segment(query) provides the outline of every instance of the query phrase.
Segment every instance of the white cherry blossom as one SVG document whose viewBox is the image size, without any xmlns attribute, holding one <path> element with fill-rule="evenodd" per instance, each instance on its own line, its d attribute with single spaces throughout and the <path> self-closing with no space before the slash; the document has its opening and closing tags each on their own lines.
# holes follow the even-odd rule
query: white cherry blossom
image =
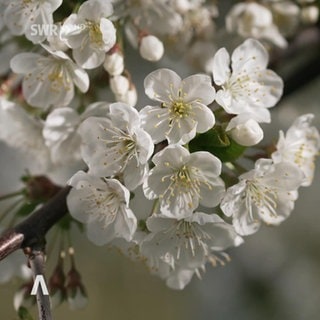
<svg viewBox="0 0 320 320">
<path fill-rule="evenodd" d="M 253 2 L 248 2 L 246 3 L 242 2 L 234 5 L 226 17 L 226 29 L 230 32 L 237 33 L 243 37 L 252 37 L 258 39 L 264 39 L 269 41 L 282 48 L 286 47 L 287 43 L 286 39 L 282 36 L 278 28 L 275 24 L 273 20 L 273 16 L 271 11 L 266 7 L 260 4 Z"/>
<path fill-rule="evenodd" d="M 278 225 L 289 216 L 294 207 L 294 203 L 298 196 L 297 190 L 305 178 L 302 173 L 295 165 L 288 162 L 281 162 L 276 164 L 270 159 L 259 159 L 256 163 L 254 169 L 240 176 L 238 183 L 227 189 L 226 194 L 221 203 L 221 208 L 225 215 L 232 216 L 235 229 L 241 235 L 249 235 L 255 233 L 260 228 L 261 222 L 271 225 Z"/>
<path fill-rule="evenodd" d="M 79 132 L 82 138 L 82 155 L 83 159 L 87 164 L 91 172 L 97 176 L 104 177 L 116 175 L 123 175 L 124 184 L 131 190 L 135 189 L 143 181 L 148 169 L 148 160 L 151 156 L 153 152 L 153 144 L 151 138 L 148 133 L 141 128 L 139 115 L 136 109 L 122 103 L 115 103 L 110 105 L 110 111 L 107 118 L 90 117 L 83 122 L 79 128 Z"/>
<path fill-rule="evenodd" d="M 5 6 L 4 17 L 4 22 L 12 34 L 17 35 L 21 35 L 25 34 L 26 38 L 34 43 L 38 43 L 44 41 L 47 35 L 45 29 L 53 25 L 53 12 L 62 4 L 62 0 L 11 0 L 7 0 L 1 5 Z"/>
<path fill-rule="evenodd" d="M 144 190 L 145 196 L 149 199 L 154 199 L 159 198 L 161 213 L 169 217 L 180 219 L 192 215 L 192 211 L 197 208 L 199 204 L 209 207 L 213 207 L 218 205 L 224 194 L 224 182 L 219 176 L 221 172 L 221 164 L 220 160 L 208 152 L 195 152 L 190 154 L 188 150 L 181 146 L 177 145 L 170 145 L 155 155 L 152 160 L 156 166 L 150 172 L 144 184 Z"/>
<path fill-rule="evenodd" d="M 123 6 L 120 11 L 122 11 L 125 16 L 129 16 L 127 20 L 132 20 L 133 24 L 128 24 L 125 26 L 135 31 L 138 25 L 140 30 L 147 30 L 151 33 L 157 35 L 172 35 L 176 33 L 181 30 L 183 22 L 181 15 L 170 5 L 166 1 L 160 0 L 139 0 L 137 1 L 120 1 L 120 6 Z"/>
<path fill-rule="evenodd" d="M 213 77 L 215 84 L 222 87 L 217 92 L 216 99 L 217 103 L 222 106 L 227 113 L 239 115 L 240 114 L 248 114 L 250 117 L 258 122 L 270 122 L 270 113 L 268 109 L 276 104 L 282 95 L 283 87 L 283 81 L 278 75 L 271 70 L 266 69 L 268 61 L 268 53 L 261 43 L 253 39 L 249 39 L 235 49 L 231 57 L 231 69 L 230 66 L 230 57 L 225 48 L 221 48 L 214 56 L 213 71 Z"/>
<path fill-rule="evenodd" d="M 147 226 L 150 233 L 143 241 L 140 247 L 142 255 L 148 258 L 148 262 L 150 267 L 158 272 L 161 277 L 166 279 L 167 283 L 171 288 L 178 289 L 183 289 L 190 281 L 194 273 L 199 273 L 199 270 L 204 269 L 206 262 L 210 262 L 214 267 L 219 263 L 224 263 L 223 258 L 228 257 L 222 252 L 220 257 L 218 253 L 229 247 L 240 245 L 243 241 L 241 237 L 237 235 L 232 225 L 225 223 L 220 217 L 215 214 L 207 214 L 200 212 L 195 212 L 191 217 L 179 220 L 162 215 L 155 215 L 147 219 Z"/>
<path fill-rule="evenodd" d="M 54 109 L 47 117 L 44 124 L 43 133 L 46 144 L 50 150 L 52 162 L 62 164 L 72 162 L 79 162 L 81 158 L 80 148 L 81 144 L 81 137 L 78 131 L 80 124 L 86 119 L 91 116 L 105 116 L 109 107 L 109 104 L 104 102 L 97 102 L 88 106 L 84 112 L 80 114 L 75 110 L 68 107 Z"/>
<path fill-rule="evenodd" d="M 104 179 L 93 176 L 92 174 L 79 171 L 70 179 L 69 184 L 73 187 L 70 192 L 67 198 L 67 202 L 70 213 L 74 218 L 86 225 L 88 238 L 97 245 L 104 245 L 116 238 L 123 238 L 130 242 L 136 230 L 137 224 L 137 220 L 134 214 L 129 207 L 130 192 L 116 179 Z"/>
<path fill-rule="evenodd" d="M 279 162 L 286 161 L 293 163 L 299 167 L 299 168 L 304 174 L 306 178 L 302 185 L 303 186 L 310 186 L 313 180 L 315 165 L 315 159 L 318 154 L 319 156 L 320 144 L 320 136 L 317 128 L 310 125 L 315 115 L 311 114 L 306 114 L 297 118 L 285 134 L 280 130 L 280 136 L 276 146 L 277 150 L 272 155 L 273 160 L 277 163 Z"/>
<path fill-rule="evenodd" d="M 106 52 L 110 50 L 115 45 L 116 39 L 116 30 L 112 22 L 107 18 L 114 12 L 110 2 L 101 0 L 87 0 L 80 7 L 78 13 L 71 14 L 65 21 L 62 27 L 61 38 L 66 41 L 68 46 L 73 49 L 73 56 L 78 65 L 86 69 L 90 69 L 98 67 L 104 62 Z"/>
<path fill-rule="evenodd" d="M 36 167 L 37 171 L 42 171 L 51 167 L 51 163 L 49 150 L 45 144 L 45 141 L 42 135 L 43 125 L 43 121 L 30 115 L 19 105 L 0 97 L 0 139 L 12 147 L 22 151 L 26 155 L 32 157 L 34 166 Z"/>
<path fill-rule="evenodd" d="M 50 56 L 44 56 L 37 53 L 21 53 L 12 58 L 10 64 L 13 72 L 25 75 L 22 84 L 23 93 L 26 100 L 31 106 L 47 109 L 50 107 L 60 107 L 67 106 L 71 101 L 74 96 L 74 84 L 78 87 L 81 92 L 86 92 L 89 87 L 89 78 L 87 73 L 79 67 L 62 51 L 52 51 L 49 47 L 42 45 L 48 52 Z"/>
<path fill-rule="evenodd" d="M 294 35 L 298 28 L 300 23 L 300 16 L 302 12 L 302 8 L 301 8 L 293 1 L 289 1 L 268 1 L 264 4 L 271 10 L 274 22 L 278 28 L 281 35 L 286 36 L 290 36 Z M 271 38 L 270 41 L 274 41 Z"/>
<path fill-rule="evenodd" d="M 140 112 L 142 120 L 143 126 L 150 135 L 155 143 L 168 139 L 169 143 L 185 144 L 195 137 L 197 132 L 202 133 L 213 127 L 215 120 L 213 113 L 207 106 L 213 102 L 215 95 L 215 91 L 211 84 L 211 79 L 207 75 L 199 74 L 193 75 L 188 77 L 183 80 L 173 71 L 168 69 L 158 69 L 147 76 L 144 81 L 145 91 L 149 98 L 158 102 L 158 106 L 146 106 Z"/>
</svg>

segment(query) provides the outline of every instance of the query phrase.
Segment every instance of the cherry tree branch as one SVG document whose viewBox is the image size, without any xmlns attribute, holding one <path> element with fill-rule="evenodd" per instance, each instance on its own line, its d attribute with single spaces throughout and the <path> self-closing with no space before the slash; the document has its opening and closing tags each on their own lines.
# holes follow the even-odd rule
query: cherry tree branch
<svg viewBox="0 0 320 320">
<path fill-rule="evenodd" d="M 20 223 L 16 226 L 4 232 L 4 233 L 0 238 L 0 261 L 13 252 L 20 248 L 24 248 L 29 247 L 33 249 L 45 245 L 45 236 L 49 229 L 59 221 L 68 211 L 66 202 L 66 198 L 70 190 L 71 186 L 67 186 L 62 189 L 44 205 L 25 220 Z"/>
</svg>

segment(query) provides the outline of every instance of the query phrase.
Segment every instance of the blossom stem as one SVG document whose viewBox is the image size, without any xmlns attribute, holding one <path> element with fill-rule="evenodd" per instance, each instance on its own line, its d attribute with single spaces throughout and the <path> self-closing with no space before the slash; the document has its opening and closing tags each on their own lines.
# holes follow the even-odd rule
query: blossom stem
<svg viewBox="0 0 320 320">
<path fill-rule="evenodd" d="M 0 224 L 7 216 L 7 214 L 11 212 L 19 206 L 17 205 L 20 205 L 23 201 L 23 199 L 19 199 L 17 200 L 7 207 L 0 215 Z"/>
<path fill-rule="evenodd" d="M 12 198 L 13 197 L 20 195 L 22 195 L 24 191 L 24 189 L 21 189 L 21 190 L 10 193 L 4 195 L 0 195 L 0 201 Z"/>
<path fill-rule="evenodd" d="M 159 203 L 160 205 L 159 199 L 156 199 L 153 204 L 151 212 L 151 213 L 150 217 L 151 216 L 157 213 L 159 208 Z"/>
</svg>

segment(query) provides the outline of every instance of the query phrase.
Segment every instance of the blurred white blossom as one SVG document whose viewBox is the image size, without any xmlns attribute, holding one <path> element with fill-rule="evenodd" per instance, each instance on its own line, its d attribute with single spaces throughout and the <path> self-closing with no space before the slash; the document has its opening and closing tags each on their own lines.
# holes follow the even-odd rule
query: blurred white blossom
<svg viewBox="0 0 320 320">
<path fill-rule="evenodd" d="M 49 56 L 44 56 L 37 53 L 21 53 L 13 57 L 10 64 L 13 72 L 24 75 L 22 86 L 24 97 L 31 106 L 47 109 L 50 107 L 60 107 L 67 106 L 71 101 L 74 96 L 74 84 L 78 87 L 81 92 L 86 92 L 89 87 L 89 78 L 87 73 L 79 67 L 62 51 L 55 51 L 46 46 L 42 46 L 49 52 Z"/>
<path fill-rule="evenodd" d="M 281 34 L 278 28 L 275 24 L 273 20 L 272 12 L 266 7 L 260 4 L 253 2 L 241 2 L 234 5 L 226 17 L 226 27 L 229 32 L 233 32 L 237 33 L 243 37 L 251 37 L 262 40 L 264 39 L 269 41 L 282 48 L 287 46 L 287 41 Z"/>
<path fill-rule="evenodd" d="M 53 25 L 53 12 L 62 4 L 62 0 L 31 0 L 27 1 L 23 0 L 11 0 L 9 1 L 3 1 L 2 5 L 4 10 L 3 17 L 6 25 L 12 34 L 17 35 L 25 35 L 27 39 L 34 43 L 38 43 L 44 41 L 48 35 L 45 31 L 51 26 Z"/>
<path fill-rule="evenodd" d="M 105 53 L 113 47 L 116 41 L 116 30 L 112 22 L 107 18 L 112 14 L 113 10 L 112 5 L 106 1 L 100 0 L 88 0 L 81 5 L 77 13 L 71 14 L 64 22 L 62 26 L 61 37 L 73 51 L 73 56 L 78 65 L 86 69 L 91 69 L 100 66 L 105 61 Z"/>
<path fill-rule="evenodd" d="M 306 114 L 297 118 L 285 134 L 280 130 L 280 136 L 276 146 L 276 150 L 272 155 L 272 159 L 277 163 L 284 161 L 287 161 L 296 165 L 299 167 L 305 176 L 305 181 L 301 184 L 304 186 L 310 186 L 313 180 L 315 165 L 315 157 L 319 155 L 320 145 L 320 136 L 316 127 L 310 125 L 315 115 L 310 114 Z"/>
</svg>

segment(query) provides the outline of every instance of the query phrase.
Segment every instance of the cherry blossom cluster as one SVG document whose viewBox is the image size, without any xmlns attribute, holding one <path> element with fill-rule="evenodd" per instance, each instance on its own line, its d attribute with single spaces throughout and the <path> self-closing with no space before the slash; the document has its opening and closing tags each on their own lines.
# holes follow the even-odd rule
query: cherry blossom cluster
<svg viewBox="0 0 320 320">
<path fill-rule="evenodd" d="M 279 75 L 268 68 L 269 54 L 264 44 L 256 39 L 283 47 L 287 45 L 286 36 L 298 28 L 300 21 L 311 23 L 317 20 L 317 8 L 310 2 L 272 1 L 246 2 L 235 4 L 226 16 L 226 29 L 247 39 L 231 51 L 213 46 L 218 8 L 209 1 L 193 0 L 119 1 L 87 0 L 78 5 L 60 0 L 0 0 L 0 41 L 4 48 L 1 54 L 0 73 L 4 79 L 0 94 L 0 139 L 32 159 L 31 171 L 50 175 L 60 171 L 60 179 L 72 187 L 67 199 L 70 216 L 84 225 L 88 239 L 97 245 L 114 245 L 134 259 L 141 260 L 151 272 L 164 279 L 168 287 L 182 290 L 196 274 L 200 278 L 208 263 L 214 266 L 230 261 L 226 249 L 242 244 L 245 237 L 258 231 L 262 224 L 278 225 L 292 214 L 300 186 L 309 186 L 313 179 L 315 158 L 320 150 L 320 134 L 312 124 L 313 114 L 300 115 L 286 133 L 280 130 L 278 142 L 271 148 L 265 148 L 263 155 L 254 148 L 265 138 L 260 124 L 271 122 L 270 109 L 277 104 L 283 93 L 283 82 Z M 183 78 L 171 68 L 157 66 L 143 80 L 144 93 L 136 91 L 138 86 L 126 63 L 128 44 L 138 51 L 142 59 L 152 62 L 158 61 L 166 54 L 174 56 L 186 51 L 184 58 L 198 68 L 198 72 Z M 251 152 L 258 155 L 250 168 L 244 168 L 241 161 Z M 138 101 L 141 95 L 149 99 L 148 105 Z M 0 280 L 11 276 L 0 271 Z"/>
</svg>

